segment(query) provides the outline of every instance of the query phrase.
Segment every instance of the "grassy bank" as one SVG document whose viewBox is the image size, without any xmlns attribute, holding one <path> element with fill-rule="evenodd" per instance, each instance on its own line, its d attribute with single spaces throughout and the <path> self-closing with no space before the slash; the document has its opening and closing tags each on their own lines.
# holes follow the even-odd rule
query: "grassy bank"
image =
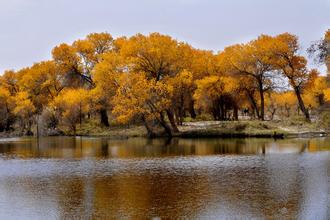
<svg viewBox="0 0 330 220">
<path fill-rule="evenodd" d="M 174 136 L 183 137 L 243 137 L 267 137 L 265 138 L 275 137 L 279 138 L 286 137 L 301 137 L 322 136 L 327 134 L 317 123 L 307 123 L 303 121 L 297 121 L 287 120 L 285 121 L 204 121 L 186 122 L 181 126 L 179 126 L 180 133 L 174 134 Z M 106 136 L 112 138 L 147 137 L 147 132 L 143 126 L 115 127 L 105 128 L 99 127 L 97 123 L 93 123 L 85 123 L 80 126 L 78 126 L 77 135 L 88 136 Z"/>
<path fill-rule="evenodd" d="M 186 122 L 181 126 L 179 126 L 180 133 L 173 134 L 175 135 L 173 136 L 186 138 L 207 137 L 239 138 L 254 137 L 272 138 L 299 137 L 314 137 L 327 135 L 327 132 L 316 123 L 307 123 L 302 120 L 288 120 L 284 121 L 202 121 Z M 85 122 L 80 125 L 77 125 L 77 131 L 76 135 L 81 136 L 110 137 L 109 138 L 119 139 L 135 137 L 147 137 L 147 132 L 144 126 L 133 125 L 129 126 L 112 126 L 109 128 L 99 126 L 98 122 L 92 119 L 91 121 Z M 7 133 L 0 133 L 0 137 L 13 137 L 22 136 L 18 131 Z M 61 133 L 53 135 L 73 135 L 72 131 L 60 126 Z"/>
<path fill-rule="evenodd" d="M 324 130 L 319 128 L 317 124 L 313 123 L 299 122 L 294 122 L 287 120 L 289 121 L 229 121 L 221 122 L 215 121 L 193 122 L 185 123 L 185 125 L 180 128 L 181 133 L 180 136 L 185 137 L 243 137 L 262 137 L 269 138 L 273 137 L 277 138 L 292 137 L 299 137 L 322 136 L 327 134 Z"/>
</svg>

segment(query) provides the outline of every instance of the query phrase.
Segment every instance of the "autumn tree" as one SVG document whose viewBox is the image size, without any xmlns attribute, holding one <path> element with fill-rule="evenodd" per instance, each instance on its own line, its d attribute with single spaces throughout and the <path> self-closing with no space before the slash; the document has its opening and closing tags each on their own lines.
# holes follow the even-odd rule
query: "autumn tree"
<svg viewBox="0 0 330 220">
<path fill-rule="evenodd" d="M 134 118 L 141 118 L 148 132 L 148 136 L 156 136 L 155 132 L 150 124 L 151 121 L 155 121 L 163 127 L 168 136 L 172 136 L 173 130 L 170 125 L 167 124 L 165 117 L 166 110 L 171 106 L 171 98 L 173 90 L 171 86 L 166 85 L 162 82 L 154 79 L 149 79 L 145 73 L 132 73 L 123 74 L 120 78 L 120 81 L 116 96 L 113 99 L 113 103 L 114 107 L 112 112 L 120 123 L 126 123 Z"/>
<path fill-rule="evenodd" d="M 249 42 L 250 43 L 236 45 L 226 48 L 223 52 L 219 54 L 219 58 L 220 66 L 224 68 L 223 72 L 230 72 L 233 74 L 243 76 L 248 79 L 249 77 L 254 81 L 256 86 L 259 93 L 260 103 L 260 112 L 258 115 L 261 120 L 264 120 L 265 110 L 264 104 L 264 100 L 265 92 L 271 89 L 272 83 L 272 74 L 273 66 L 268 62 L 272 54 L 270 51 L 271 49 L 272 39 L 270 36 L 262 35 L 257 39 Z"/>
<path fill-rule="evenodd" d="M 0 77 L 0 110 L 1 114 L 0 125 L 0 130 L 4 130 L 8 131 L 11 127 L 15 121 L 16 117 L 16 114 L 14 113 L 15 103 L 15 98 L 16 94 L 20 91 L 18 83 L 18 76 L 16 72 L 12 71 L 5 71 L 3 75 L 1 76 Z"/>
<path fill-rule="evenodd" d="M 107 33 L 94 33 L 87 35 L 86 39 L 75 41 L 71 46 L 75 49 L 76 53 L 80 59 L 80 63 L 82 74 L 83 75 L 89 79 L 88 82 L 92 83 L 93 79 L 92 75 L 92 71 L 94 67 L 101 59 L 102 54 L 103 54 L 112 50 L 113 48 L 113 39 L 111 35 Z"/>
<path fill-rule="evenodd" d="M 108 52 L 103 55 L 100 62 L 96 65 L 93 71 L 95 87 L 92 91 L 93 96 L 93 100 L 96 104 L 96 109 L 100 112 L 101 118 L 101 124 L 107 127 L 109 126 L 108 116 L 107 111 L 113 107 L 112 102 L 113 97 L 116 95 L 116 92 L 119 85 L 119 80 L 120 76 L 125 70 L 125 65 L 124 61 L 121 56 L 114 52 Z"/>
<path fill-rule="evenodd" d="M 305 89 L 306 90 L 305 94 L 306 93 L 313 97 L 317 99 L 317 101 L 320 106 L 324 104 L 325 102 L 325 96 L 324 92 L 327 88 L 327 81 L 326 77 L 321 76 L 320 77 L 318 73 L 314 73 L 319 76 L 314 77 L 314 79 L 310 80 L 309 85 L 308 83 Z"/>
<path fill-rule="evenodd" d="M 326 101 L 330 102 L 330 88 L 326 88 L 328 89 L 324 90 L 324 96 Z"/>
<path fill-rule="evenodd" d="M 252 78 L 247 78 L 243 76 L 240 76 L 236 77 L 238 84 L 238 86 L 239 94 L 244 97 L 241 98 L 244 99 L 245 98 L 249 104 L 248 109 L 253 110 L 250 112 L 249 110 L 249 114 L 252 114 L 253 117 L 256 118 L 255 117 L 259 119 L 260 117 L 260 109 L 258 101 L 259 97 L 258 92 L 258 87 L 254 79 Z"/>
<path fill-rule="evenodd" d="M 90 76 L 89 75 L 85 75 L 82 73 L 82 69 L 80 65 L 81 60 L 80 59 L 80 58 L 76 53 L 73 47 L 67 44 L 63 43 L 55 47 L 52 51 L 52 56 L 54 61 L 56 65 L 57 70 L 60 74 L 65 76 L 63 82 L 62 80 L 62 85 L 65 87 L 78 87 L 83 85 L 85 81 L 89 83 L 87 84 L 92 84 L 92 81 Z"/>
<path fill-rule="evenodd" d="M 182 125 L 183 121 L 183 117 L 185 116 L 185 106 L 190 106 L 191 104 L 190 102 L 191 96 L 194 90 L 194 84 L 193 77 L 192 73 L 186 70 L 184 70 L 178 74 L 174 77 L 171 77 L 165 82 L 173 87 L 173 91 L 172 104 L 176 115 L 178 120 L 177 120 L 180 125 Z"/>
<path fill-rule="evenodd" d="M 281 74 L 288 79 L 290 85 L 293 89 L 297 98 L 299 106 L 305 117 L 307 121 L 310 121 L 310 115 L 308 110 L 305 105 L 302 95 L 304 87 L 315 77 L 317 72 L 313 70 L 309 71 L 307 68 L 307 60 L 302 56 L 298 55 L 299 46 L 297 37 L 288 33 L 284 33 L 277 36 L 275 38 L 272 45 L 274 55 L 271 60 L 274 66 L 279 72 Z"/>
<path fill-rule="evenodd" d="M 274 92 L 270 93 L 271 98 L 268 103 L 271 112 L 275 110 L 279 116 L 290 117 L 294 111 L 295 112 L 296 112 L 297 106 L 297 100 L 294 93 L 291 91 L 287 91 L 283 92 Z"/>
<path fill-rule="evenodd" d="M 268 113 L 270 120 L 274 120 L 274 118 L 277 112 L 278 112 L 279 106 L 277 102 L 278 94 L 274 92 L 268 92 L 265 97 L 265 108 Z"/>
<path fill-rule="evenodd" d="M 85 39 L 75 41 L 72 45 L 62 44 L 54 48 L 52 52 L 53 58 L 56 64 L 57 69 L 61 74 L 65 76 L 64 81 L 64 87 L 71 87 L 75 88 L 79 87 L 92 89 L 95 88 L 95 85 L 93 73 L 94 68 L 102 59 L 103 54 L 113 51 L 114 47 L 113 41 L 114 41 L 111 35 L 107 33 L 93 33 L 88 35 Z M 109 126 L 106 106 L 102 107 L 101 105 L 98 105 L 98 110 L 100 114 L 101 118 L 101 124 L 105 126 Z"/>
<path fill-rule="evenodd" d="M 14 98 L 10 93 L 8 89 L 3 87 L 0 84 L 0 132 L 3 131 L 9 131 L 15 119 L 15 115 L 13 114 L 13 110 L 15 106 Z"/>
<path fill-rule="evenodd" d="M 16 115 L 21 121 L 21 127 L 23 131 L 25 131 L 26 136 L 27 135 L 33 135 L 32 131 L 31 129 L 34 121 L 34 117 L 33 116 L 36 110 L 35 106 L 33 104 L 29 95 L 26 91 L 20 91 L 15 95 L 14 99 L 15 103 L 15 107 L 13 111 Z"/>
<path fill-rule="evenodd" d="M 178 52 L 178 46 L 177 41 L 166 35 L 162 35 L 158 33 L 153 33 L 148 36 L 146 36 L 139 34 L 132 37 L 125 43 L 121 49 L 121 52 L 123 56 L 128 58 L 133 65 L 132 66 L 133 70 L 137 72 L 145 72 L 148 78 L 158 81 L 162 79 L 166 76 L 175 76 L 178 72 L 177 66 L 176 64 L 180 58 Z"/>
<path fill-rule="evenodd" d="M 219 73 L 216 58 L 212 51 L 211 51 L 196 49 L 190 47 L 190 51 L 189 49 L 185 54 L 187 55 L 181 55 L 181 57 L 185 57 L 185 63 L 188 63 L 188 66 L 185 66 L 186 69 L 192 73 L 193 80 L 194 82 L 208 76 Z M 193 97 L 194 93 L 197 88 L 195 82 L 191 87 L 192 92 L 191 95 L 188 100 L 188 109 L 190 114 L 192 118 L 196 118 L 195 105 L 195 100 Z"/>
<path fill-rule="evenodd" d="M 67 125 L 72 131 L 75 136 L 76 132 L 76 126 L 78 123 L 81 125 L 84 116 L 89 112 L 90 108 L 90 96 L 89 91 L 85 89 L 80 88 L 78 89 L 67 89 L 62 91 L 54 100 L 51 104 L 54 109 L 59 113 L 63 120 L 63 124 Z"/>
<path fill-rule="evenodd" d="M 112 50 L 113 46 L 113 39 L 111 35 L 107 33 L 94 33 L 87 35 L 86 39 L 80 40 L 75 41 L 72 45 L 69 45 L 64 43 L 57 46 L 52 50 L 52 55 L 58 69 L 62 74 L 66 76 L 65 81 L 66 86 L 75 87 L 81 87 L 85 86 L 90 88 L 94 86 L 92 71 L 93 67 L 100 61 L 102 54 Z"/>
<path fill-rule="evenodd" d="M 36 108 L 38 113 L 42 112 L 43 107 L 47 106 L 49 102 L 53 100 L 59 93 L 63 88 L 61 84 L 61 75 L 57 74 L 55 65 L 53 61 L 46 61 L 44 62 L 36 63 L 31 67 L 22 69 L 18 73 L 19 77 L 18 84 L 20 89 L 28 93 L 31 100 Z"/>
<path fill-rule="evenodd" d="M 232 98 L 231 96 L 237 88 L 237 83 L 234 78 L 227 76 L 220 76 L 212 75 L 214 76 L 209 76 L 202 79 L 196 81 L 197 89 L 195 93 L 194 97 L 197 101 L 198 105 L 206 108 L 210 106 L 212 114 L 215 120 L 223 120 L 227 119 L 227 111 L 231 108 Z M 234 104 L 234 109 L 237 115 L 237 108 Z"/>
<path fill-rule="evenodd" d="M 178 42 L 170 37 L 166 35 L 162 35 L 158 33 L 153 33 L 147 36 L 139 34 L 132 37 L 125 43 L 122 45 L 121 52 L 122 56 L 129 60 L 132 65 L 130 67 L 132 71 L 137 72 L 141 72 L 145 73 L 148 79 L 152 79 L 156 81 L 162 81 L 166 77 L 173 77 L 180 72 L 181 68 L 178 64 L 180 59 L 178 47 Z M 173 127 L 174 131 L 178 131 L 174 118 L 173 109 L 167 109 L 166 112 L 172 127 Z"/>
<path fill-rule="evenodd" d="M 18 93 L 19 91 L 18 78 L 18 74 L 15 72 L 11 70 L 9 71 L 5 71 L 3 75 L 0 78 L 0 83 L 1 87 L 2 87 L 8 90 L 12 96 Z"/>
</svg>

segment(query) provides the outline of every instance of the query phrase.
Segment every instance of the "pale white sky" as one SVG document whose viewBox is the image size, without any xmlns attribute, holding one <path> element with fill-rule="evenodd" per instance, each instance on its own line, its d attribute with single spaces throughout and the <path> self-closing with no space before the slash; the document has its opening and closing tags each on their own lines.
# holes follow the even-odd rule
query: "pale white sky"
<svg viewBox="0 0 330 220">
<path fill-rule="evenodd" d="M 124 35 L 130 36 L 139 32 L 146 34 L 152 32 L 159 32 L 170 35 L 179 40 L 185 41 L 199 48 L 217 51 L 229 45 L 250 40 L 263 33 L 272 35 L 284 32 L 290 32 L 299 36 L 304 50 L 313 41 L 321 38 L 324 33 L 330 26 L 330 0 L 232 0 L 228 1 L 220 0 L 122 0 L 115 1 L 109 0 L 0 0 L 0 72 L 9 69 L 18 69 L 42 60 L 50 59 L 51 49 L 58 44 L 64 42 L 70 43 L 77 38 L 82 38 L 89 33 L 107 31 L 115 37 Z"/>
</svg>

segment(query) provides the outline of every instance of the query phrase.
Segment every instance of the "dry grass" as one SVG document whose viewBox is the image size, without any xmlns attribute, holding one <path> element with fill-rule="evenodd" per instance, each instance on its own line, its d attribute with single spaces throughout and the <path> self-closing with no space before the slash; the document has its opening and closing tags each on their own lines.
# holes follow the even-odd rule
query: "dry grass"
<svg viewBox="0 0 330 220">
<path fill-rule="evenodd" d="M 148 134 L 143 126 L 134 126 L 134 125 L 129 127 L 127 126 L 114 126 L 108 127 L 110 128 L 100 126 L 98 122 L 94 120 L 89 120 L 91 121 L 86 122 L 81 125 L 77 125 L 77 135 L 86 136 L 104 136 L 116 138 L 140 137 L 144 137 Z"/>
<path fill-rule="evenodd" d="M 246 121 L 243 120 L 239 121 L 204 121 L 184 122 L 183 126 L 179 126 L 180 133 L 176 136 L 189 137 L 245 137 L 257 136 L 264 137 L 271 137 L 275 135 L 280 136 L 303 136 L 318 135 L 325 132 L 317 123 L 307 123 L 301 119 L 294 118 L 282 121 L 256 121 L 258 120 Z M 112 138 L 146 137 L 147 135 L 146 129 L 142 126 L 138 126 L 134 125 L 130 126 L 118 126 L 113 125 L 109 128 L 103 127 L 100 126 L 98 120 L 89 120 L 81 125 L 77 125 L 77 135 L 86 136 L 104 136 Z M 63 129 L 64 133 L 67 135 L 73 135 L 72 131 Z"/>
</svg>

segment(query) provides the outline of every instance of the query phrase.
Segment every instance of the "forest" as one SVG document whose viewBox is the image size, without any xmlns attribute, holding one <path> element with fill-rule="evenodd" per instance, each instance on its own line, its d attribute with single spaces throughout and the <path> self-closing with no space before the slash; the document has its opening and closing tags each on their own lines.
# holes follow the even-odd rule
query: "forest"
<svg viewBox="0 0 330 220">
<path fill-rule="evenodd" d="M 327 77 L 316 70 L 308 68 L 307 58 L 302 55 L 301 47 L 297 36 L 286 32 L 275 36 L 262 35 L 246 43 L 232 45 L 217 53 L 193 47 L 187 43 L 159 33 L 137 34 L 131 37 L 122 37 L 114 38 L 108 33 L 91 33 L 83 39 L 78 39 L 71 44 L 63 43 L 52 49 L 52 59 L 35 63 L 31 66 L 15 71 L 9 70 L 0 75 L 0 132 L 8 132 L 18 130 L 25 135 L 34 135 L 36 124 L 41 124 L 47 129 L 65 129 L 76 135 L 77 126 L 90 120 L 97 120 L 99 125 L 110 129 L 114 126 L 144 125 L 149 137 L 157 136 L 160 132 L 168 136 L 180 132 L 178 127 L 188 120 L 205 120 L 225 121 L 248 120 L 285 120 L 290 117 L 301 116 L 307 122 L 311 122 L 319 107 L 330 101 L 330 89 Z M 330 40 L 330 30 L 328 30 L 320 41 L 313 44 L 309 49 L 310 54 L 314 54 L 315 59 L 321 63 L 326 63 L 329 58 L 325 46 Z"/>
</svg>

